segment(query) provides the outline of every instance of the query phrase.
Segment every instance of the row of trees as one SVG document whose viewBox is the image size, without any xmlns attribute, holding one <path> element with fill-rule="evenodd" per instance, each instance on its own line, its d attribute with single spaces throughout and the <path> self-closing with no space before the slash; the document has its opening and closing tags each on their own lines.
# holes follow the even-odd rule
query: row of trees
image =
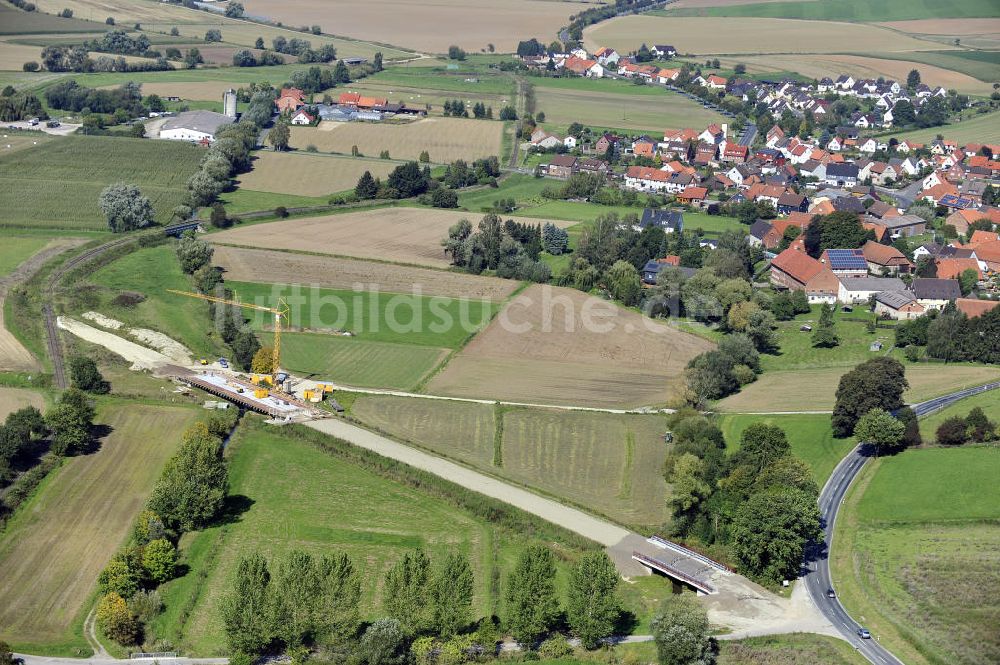
<svg viewBox="0 0 1000 665">
<path fill-rule="evenodd" d="M 420 167 L 417 162 L 411 161 L 397 167 L 390 173 L 384 183 L 379 179 L 373 177 L 369 170 L 363 173 L 356 186 L 354 192 L 358 200 L 408 198 L 423 194 L 433 187 L 437 187 L 438 183 L 431 178 L 429 166 Z"/>
<path fill-rule="evenodd" d="M 542 231 L 540 225 L 533 226 L 517 223 L 512 220 L 502 221 L 499 215 L 489 212 L 483 217 L 475 231 L 467 219 L 460 220 L 449 229 L 448 237 L 442 241 L 445 253 L 451 257 L 452 264 L 474 274 L 479 274 L 486 270 L 494 270 L 499 277 L 547 283 L 551 276 L 550 268 L 538 259 L 542 246 Z"/>
<path fill-rule="evenodd" d="M 232 419 L 215 415 L 210 421 L 196 423 L 184 432 L 180 449 L 169 461 L 154 487 L 145 509 L 138 517 L 127 545 L 114 556 L 98 577 L 98 586 L 102 596 L 97 607 L 97 619 L 106 635 L 123 645 L 138 644 L 143 637 L 143 625 L 150 622 L 162 609 L 163 603 L 155 587 L 175 577 L 177 561 L 176 542 L 183 533 L 208 526 L 221 513 L 228 488 L 228 472 L 222 454 L 222 438 L 233 425 Z"/>
<path fill-rule="evenodd" d="M 473 622 L 474 571 L 466 554 L 451 551 L 434 564 L 421 548 L 406 552 L 386 574 L 382 595 L 382 618 L 370 623 L 359 638 L 361 582 L 353 562 L 343 553 L 320 557 L 294 550 L 283 560 L 269 564 L 258 552 L 240 559 L 232 590 L 223 601 L 221 613 L 231 650 L 252 657 L 280 649 L 290 653 L 316 646 L 350 652 L 356 662 L 368 663 L 401 662 L 408 650 L 421 663 L 433 662 L 433 654 L 454 653 L 453 663 L 469 659 L 475 653 L 490 657 L 495 655 L 500 634 L 492 617 Z M 523 645 L 530 647 L 560 625 L 563 616 L 555 586 L 555 560 L 550 548 L 534 544 L 522 551 L 504 586 L 506 606 L 503 627 Z M 567 624 L 587 648 L 596 648 L 602 639 L 611 635 L 622 610 L 617 592 L 620 577 L 606 553 L 598 551 L 584 554 L 572 569 L 565 615 Z"/>
<path fill-rule="evenodd" d="M 99 56 L 95 60 L 89 57 L 87 48 L 83 46 L 57 46 L 53 45 L 44 47 L 40 56 L 42 67 L 51 72 L 75 72 L 79 73 L 96 72 L 125 72 L 158 71 L 173 69 L 172 65 L 163 56 L 148 60 L 128 62 L 122 57 Z M 32 61 L 24 63 L 23 70 L 28 71 L 38 71 L 39 63 Z"/>
<path fill-rule="evenodd" d="M 121 109 L 131 118 L 144 113 L 140 83 L 128 82 L 114 89 L 98 89 L 82 86 L 72 79 L 48 87 L 44 94 L 47 103 L 51 108 L 76 112 L 87 110 L 92 113 L 112 114 Z"/>
<path fill-rule="evenodd" d="M 740 451 L 726 457 L 724 435 L 706 416 L 684 409 L 669 420 L 675 443 L 666 463 L 666 478 L 673 488 L 669 503 L 673 515 L 672 530 L 677 535 L 695 537 L 707 544 L 716 543 L 727 546 L 743 572 L 753 578 L 772 583 L 797 576 L 806 543 L 820 534 L 820 516 L 816 501 L 819 491 L 808 466 L 790 453 L 790 447 L 783 429 L 766 423 L 753 423 L 740 434 Z"/>
</svg>

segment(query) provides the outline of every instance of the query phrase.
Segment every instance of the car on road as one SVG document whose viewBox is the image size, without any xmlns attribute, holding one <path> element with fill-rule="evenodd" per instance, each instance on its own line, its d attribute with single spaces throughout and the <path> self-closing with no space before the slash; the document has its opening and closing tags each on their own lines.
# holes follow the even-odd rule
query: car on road
<svg viewBox="0 0 1000 665">
<path fill-rule="evenodd" d="M 832 588 L 828 589 L 826 593 L 827 597 L 831 599 L 836 598 L 836 594 L 834 590 Z"/>
<path fill-rule="evenodd" d="M 857 632 L 861 639 L 871 639 L 871 635 L 868 629 L 864 628 L 859 628 Z"/>
</svg>

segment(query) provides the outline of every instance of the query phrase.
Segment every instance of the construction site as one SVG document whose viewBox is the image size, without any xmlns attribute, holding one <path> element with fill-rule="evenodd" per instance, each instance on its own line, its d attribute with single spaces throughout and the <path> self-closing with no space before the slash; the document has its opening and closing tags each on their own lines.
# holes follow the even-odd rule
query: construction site
<svg viewBox="0 0 1000 665">
<path fill-rule="evenodd" d="M 82 316 L 96 326 L 68 317 L 58 317 L 58 327 L 84 340 L 104 347 L 132 363 L 131 369 L 149 371 L 155 376 L 170 379 L 178 385 L 177 393 L 197 389 L 224 401 L 206 399 L 204 405 L 208 409 L 225 408 L 230 404 L 268 416 L 270 422 L 276 424 L 303 422 L 327 417 L 344 410 L 333 397 L 334 385 L 330 382 L 298 378 L 281 369 L 281 341 L 282 321 L 287 319 L 287 306 L 282 303 L 277 308 L 273 308 L 189 292 L 170 290 L 173 293 L 210 302 L 265 312 L 274 316 L 274 340 L 270 372 L 240 372 L 231 367 L 226 357 L 211 361 L 205 359 L 195 362 L 184 346 L 163 334 L 143 329 L 128 328 L 121 322 L 94 312 L 85 312 Z M 130 336 L 144 344 L 128 340 L 123 335 Z"/>
</svg>

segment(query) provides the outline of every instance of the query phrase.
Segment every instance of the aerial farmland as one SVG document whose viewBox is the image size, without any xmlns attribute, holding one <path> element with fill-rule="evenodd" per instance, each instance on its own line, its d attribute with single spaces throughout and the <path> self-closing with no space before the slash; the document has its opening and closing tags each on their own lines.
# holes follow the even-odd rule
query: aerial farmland
<svg viewBox="0 0 1000 665">
<path fill-rule="evenodd" d="M 676 0 L 277 2 L 273 0 L 0 0 L 0 526 L 0 665 L 71 665 L 136 660 L 193 665 L 457 665 L 532 661 L 558 665 L 787 665 L 976 665 L 1000 660 L 995 479 L 1000 426 L 1000 10 L 993 1 Z"/>
</svg>

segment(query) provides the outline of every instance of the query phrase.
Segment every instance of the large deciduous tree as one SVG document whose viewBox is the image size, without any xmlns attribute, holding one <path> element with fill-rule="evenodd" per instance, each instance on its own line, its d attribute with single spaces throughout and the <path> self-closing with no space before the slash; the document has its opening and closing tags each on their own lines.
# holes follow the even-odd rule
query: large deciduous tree
<svg viewBox="0 0 1000 665">
<path fill-rule="evenodd" d="M 522 644 L 531 644 L 553 626 L 559 614 L 559 607 L 555 589 L 555 567 L 552 552 L 542 545 L 529 545 L 520 555 L 514 569 L 509 576 L 505 593 L 507 606 L 506 626 L 514 638 Z"/>
<path fill-rule="evenodd" d="M 569 624 L 574 633 L 579 637 L 584 647 L 590 649 L 596 648 L 602 639 L 611 635 L 621 612 L 620 602 L 617 593 L 620 576 L 613 563 L 604 551 L 586 553 L 572 571 L 568 595 L 567 610 Z"/>
<path fill-rule="evenodd" d="M 100 208 L 106 219 L 111 231 L 116 233 L 125 232 L 145 227 L 152 223 L 154 216 L 153 206 L 148 198 L 142 194 L 137 186 L 124 183 L 118 183 L 107 186 L 101 193 L 98 202 Z"/>
<path fill-rule="evenodd" d="M 177 454 L 169 460 L 159 481 L 155 484 L 148 506 L 170 525 L 185 531 L 205 526 L 217 515 L 223 505 L 228 487 L 228 476 L 225 462 L 221 454 L 221 439 L 210 433 L 205 423 L 195 423 L 184 434 L 181 446 Z"/>
<path fill-rule="evenodd" d="M 880 408 L 891 412 L 903 407 L 902 394 L 909 385 L 906 379 L 904 366 L 896 358 L 886 357 L 877 357 L 861 363 L 854 369 L 842 376 L 836 394 L 836 401 L 832 418 L 832 425 L 835 436 L 844 437 L 852 435 L 856 424 L 863 415 L 875 408 Z"/>
<path fill-rule="evenodd" d="M 712 665 L 715 661 L 714 650 L 709 634 L 709 624 L 706 611 L 692 595 L 672 595 L 664 600 L 651 625 L 660 665 Z"/>
<path fill-rule="evenodd" d="M 891 451 L 899 447 L 902 442 L 906 427 L 904 423 L 882 408 L 874 408 L 861 416 L 855 426 L 854 433 L 858 440 L 873 445 L 881 452 Z"/>
<path fill-rule="evenodd" d="M 383 601 L 383 609 L 388 616 L 396 620 L 406 635 L 414 635 L 425 629 L 429 625 L 430 599 L 430 560 L 422 549 L 407 552 L 390 570 L 386 577 Z"/>
<path fill-rule="evenodd" d="M 232 591 L 222 599 L 221 612 L 228 643 L 232 651 L 257 656 L 270 644 L 273 638 L 272 599 L 271 577 L 266 560 L 260 553 L 255 552 L 241 558 L 238 563 Z"/>
<path fill-rule="evenodd" d="M 755 493 L 737 511 L 731 527 L 731 544 L 733 553 L 739 562 L 741 570 L 752 576 L 776 583 L 784 579 L 795 579 L 800 567 L 806 541 L 820 536 L 820 514 L 814 495 L 796 488 L 778 487 L 765 492 Z"/>
</svg>

